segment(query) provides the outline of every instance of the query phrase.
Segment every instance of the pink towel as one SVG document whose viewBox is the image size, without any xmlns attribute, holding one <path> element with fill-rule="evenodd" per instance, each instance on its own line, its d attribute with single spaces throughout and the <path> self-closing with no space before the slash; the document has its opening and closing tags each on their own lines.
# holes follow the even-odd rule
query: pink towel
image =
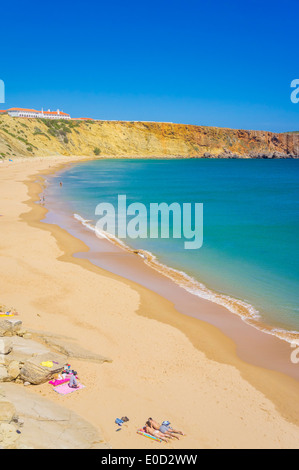
<svg viewBox="0 0 299 470">
<path fill-rule="evenodd" d="M 53 380 L 49 381 L 49 385 L 50 384 L 54 386 L 62 385 L 63 384 L 69 382 L 70 378 L 64 378 L 66 379 L 57 380 Z"/>
<path fill-rule="evenodd" d="M 77 391 L 81 389 L 85 388 L 85 386 L 81 384 L 78 384 L 78 388 L 72 388 L 67 384 L 64 384 L 57 386 L 53 388 L 53 390 L 62 395 L 67 395 L 75 391 Z"/>
</svg>

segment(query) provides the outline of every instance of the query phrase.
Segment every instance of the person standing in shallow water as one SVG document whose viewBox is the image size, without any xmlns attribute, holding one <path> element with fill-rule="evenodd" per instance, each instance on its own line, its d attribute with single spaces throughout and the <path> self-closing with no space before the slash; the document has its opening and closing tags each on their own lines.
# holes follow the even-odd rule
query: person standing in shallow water
<svg viewBox="0 0 299 470">
<path fill-rule="evenodd" d="M 62 187 L 63 183 L 61 181 L 60 183 L 60 187 Z"/>
</svg>

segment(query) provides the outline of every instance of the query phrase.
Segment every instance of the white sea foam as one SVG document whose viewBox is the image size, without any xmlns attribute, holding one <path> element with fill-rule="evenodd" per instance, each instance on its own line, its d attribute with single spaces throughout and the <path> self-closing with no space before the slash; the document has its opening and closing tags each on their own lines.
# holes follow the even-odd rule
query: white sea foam
<svg viewBox="0 0 299 470">
<path fill-rule="evenodd" d="M 74 214 L 74 218 L 80 222 L 83 226 L 92 231 L 99 237 L 107 240 L 119 246 L 128 251 L 136 253 L 144 259 L 145 263 L 170 279 L 190 293 L 199 297 L 213 302 L 226 308 L 233 313 L 237 315 L 244 321 L 259 330 L 279 338 L 291 344 L 299 344 L 299 332 L 286 330 L 272 327 L 262 323 L 262 319 L 260 313 L 255 307 L 248 303 L 239 299 L 234 298 L 224 294 L 213 291 L 200 282 L 183 271 L 178 270 L 161 263 L 154 254 L 145 250 L 135 250 L 131 248 L 115 236 L 107 232 L 98 230 L 90 221 L 85 219 L 78 214 Z"/>
</svg>

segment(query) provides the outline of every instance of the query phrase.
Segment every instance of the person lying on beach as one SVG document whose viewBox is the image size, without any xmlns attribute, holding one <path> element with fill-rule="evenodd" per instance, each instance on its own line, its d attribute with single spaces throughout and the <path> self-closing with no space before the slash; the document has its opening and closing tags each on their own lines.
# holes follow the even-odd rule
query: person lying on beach
<svg viewBox="0 0 299 470">
<path fill-rule="evenodd" d="M 161 429 L 160 431 L 159 426 L 155 421 L 150 418 L 149 419 L 146 423 L 147 424 L 155 431 L 157 431 L 160 433 L 161 433 Z M 174 439 L 174 438 L 179 440 L 179 438 L 173 434 L 168 431 L 162 433 L 163 436 L 169 439 Z"/>
<path fill-rule="evenodd" d="M 178 439 L 180 439 L 176 436 L 171 435 L 174 434 L 179 434 L 184 436 L 184 433 L 181 431 L 176 430 L 170 427 L 170 422 L 166 421 L 163 421 L 162 425 L 159 424 L 151 418 L 148 419 L 148 420 L 151 424 L 153 428 L 158 430 L 164 434 L 169 434 Z"/>
<path fill-rule="evenodd" d="M 149 422 L 148 421 L 144 424 L 146 425 L 143 427 L 144 432 L 160 439 L 163 441 L 168 443 L 169 441 L 168 442 L 169 437 L 167 438 L 158 430 L 156 430 L 152 427 L 151 426 Z"/>
</svg>

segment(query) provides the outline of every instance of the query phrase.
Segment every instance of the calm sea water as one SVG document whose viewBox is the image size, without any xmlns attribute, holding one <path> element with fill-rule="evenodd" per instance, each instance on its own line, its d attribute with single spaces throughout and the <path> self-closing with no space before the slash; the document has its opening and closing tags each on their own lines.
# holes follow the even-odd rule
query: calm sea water
<svg viewBox="0 0 299 470">
<path fill-rule="evenodd" d="M 142 160 L 108 159 L 77 164 L 55 176 L 48 189 L 50 195 L 57 195 L 58 180 L 64 183 L 59 190 L 59 198 L 71 211 L 94 224 L 97 220 L 94 207 L 101 202 L 111 202 L 117 207 L 117 196 L 125 193 L 128 202 L 142 202 L 149 208 L 149 203 L 200 202 L 204 204 L 204 243 L 200 250 L 186 250 L 181 239 L 144 239 L 125 240 L 130 247 L 144 249 L 155 254 L 162 263 L 184 272 L 203 283 L 209 288 L 249 303 L 257 310 L 264 321 L 272 326 L 299 331 L 298 289 L 299 285 L 299 160 L 208 160 L 204 159 Z"/>
</svg>

